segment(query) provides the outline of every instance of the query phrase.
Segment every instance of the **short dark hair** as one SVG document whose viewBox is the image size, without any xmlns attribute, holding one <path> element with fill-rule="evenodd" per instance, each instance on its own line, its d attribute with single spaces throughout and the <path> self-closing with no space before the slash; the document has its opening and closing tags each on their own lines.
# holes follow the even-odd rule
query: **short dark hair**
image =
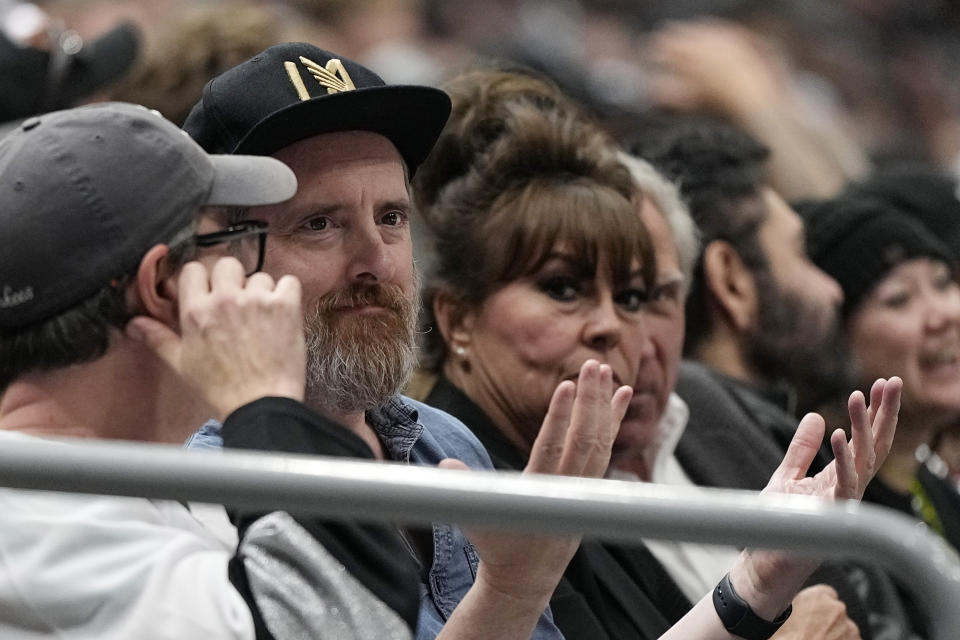
<svg viewBox="0 0 960 640">
<path fill-rule="evenodd" d="M 23 328 L 6 331 L 0 329 L 0 395 L 16 379 L 29 373 L 37 373 L 96 360 L 105 354 L 110 344 L 111 330 L 122 330 L 133 315 L 124 301 L 124 292 L 134 279 L 133 273 L 118 278 L 71 308 L 43 321 Z M 191 242 L 196 225 L 191 225 L 169 240 L 170 251 L 166 261 L 168 268 L 175 270 L 193 258 L 196 246 Z"/>
<path fill-rule="evenodd" d="M 762 199 L 764 164 L 769 155 L 769 150 L 740 130 L 726 124 L 697 122 L 675 126 L 656 136 L 649 136 L 627 143 L 629 152 L 646 159 L 678 186 L 701 233 L 702 249 L 715 240 L 723 240 L 732 245 L 747 267 L 759 274 L 768 269 L 768 261 L 759 243 L 757 232 L 768 214 Z M 685 353 L 693 353 L 714 329 L 709 312 L 701 249 L 693 274 L 689 296 L 687 300 Z"/>
</svg>

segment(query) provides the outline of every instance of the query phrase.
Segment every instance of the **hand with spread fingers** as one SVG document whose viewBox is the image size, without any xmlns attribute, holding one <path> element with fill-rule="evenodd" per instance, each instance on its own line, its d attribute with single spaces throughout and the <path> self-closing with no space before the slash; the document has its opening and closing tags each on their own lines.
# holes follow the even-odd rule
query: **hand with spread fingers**
<svg viewBox="0 0 960 640">
<path fill-rule="evenodd" d="M 450 620 L 462 615 L 458 624 L 448 623 L 440 637 L 455 633 L 457 638 L 528 638 L 536 621 L 530 612 L 542 612 L 579 544 L 579 537 L 548 537 L 511 535 L 478 530 L 466 532 L 481 559 L 474 586 L 463 601 L 479 603 L 477 609 L 459 606 Z M 599 478 L 606 472 L 615 437 L 632 396 L 632 388 L 625 386 L 614 389 L 611 367 L 589 359 L 582 365 L 576 382 L 564 381 L 556 388 L 524 472 Z M 489 619 L 471 618 L 486 606 L 493 606 L 497 614 L 496 625 Z M 466 468 L 458 461 L 445 461 L 440 465 L 447 468 Z"/>
<path fill-rule="evenodd" d="M 178 280 L 179 333 L 155 319 L 144 316 L 134 317 L 127 326 L 127 335 L 145 343 L 174 370 L 194 385 L 215 411 L 221 421 L 235 409 L 261 397 L 278 396 L 302 400 L 305 386 L 305 351 L 302 321 L 300 283 L 294 276 L 285 276 L 276 282 L 267 274 L 260 272 L 246 278 L 241 263 L 234 258 L 220 258 L 209 272 L 200 262 L 191 262 L 184 266 Z"/>
<path fill-rule="evenodd" d="M 821 443 L 825 427 L 822 417 L 816 414 L 808 414 L 802 421 L 782 463 L 763 492 L 773 492 L 815 495 L 840 499 L 859 499 L 890 451 L 898 418 L 902 382 L 897 376 L 888 380 L 878 379 L 870 390 L 870 404 L 867 408 L 864 396 L 860 391 L 852 392 L 848 402 L 852 436 L 848 443 L 843 430 L 838 428 L 831 434 L 830 441 L 835 460 L 816 476 L 807 479 L 806 472 Z"/>
<path fill-rule="evenodd" d="M 864 395 L 857 390 L 850 395 L 848 406 L 852 435 L 848 442 L 843 430 L 838 428 L 830 435 L 830 443 L 835 459 L 817 475 L 808 478 L 806 474 L 823 440 L 825 425 L 823 418 L 817 414 L 809 414 L 802 419 L 782 462 L 771 478 L 763 493 L 782 493 L 817 496 L 829 499 L 861 499 L 867 485 L 881 466 L 891 448 L 899 412 L 902 381 L 894 376 L 888 380 L 878 379 L 870 390 L 870 407 L 866 407 Z M 780 594 L 781 602 L 770 611 L 771 619 L 783 610 L 804 581 L 817 565 L 816 561 L 797 558 L 781 552 L 747 550 L 742 557 L 748 561 L 734 567 L 731 576 L 736 590 L 749 601 L 748 593 Z"/>
<path fill-rule="evenodd" d="M 848 408 L 851 425 L 851 435 L 849 442 L 841 428 L 831 433 L 830 442 L 835 460 L 813 477 L 807 477 L 806 473 L 824 439 L 825 421 L 817 414 L 809 414 L 802 419 L 781 464 L 774 473 L 763 493 L 780 493 L 817 496 L 827 499 L 861 499 L 865 489 L 885 460 L 891 448 L 898 418 L 903 383 L 898 377 L 876 380 L 870 391 L 870 406 L 866 406 L 863 394 L 857 390 L 849 397 Z M 786 609 L 805 581 L 818 565 L 817 561 L 780 551 L 747 549 L 739 557 L 730 572 L 730 581 L 734 590 L 762 620 L 776 620 Z M 723 627 L 708 593 L 680 622 L 664 635 L 664 639 L 697 637 L 702 640 L 731 637 Z"/>
</svg>

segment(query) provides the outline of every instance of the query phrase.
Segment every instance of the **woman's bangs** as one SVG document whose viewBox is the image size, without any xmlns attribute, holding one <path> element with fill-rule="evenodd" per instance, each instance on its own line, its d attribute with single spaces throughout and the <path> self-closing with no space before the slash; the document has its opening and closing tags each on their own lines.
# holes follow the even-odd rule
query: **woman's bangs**
<svg viewBox="0 0 960 640">
<path fill-rule="evenodd" d="M 635 205 L 615 190 L 591 181 L 579 181 L 547 185 L 531 183 L 513 203 L 514 211 L 522 211 L 523 215 L 516 217 L 518 223 L 511 244 L 524 250 L 515 252 L 514 260 L 506 265 L 505 282 L 536 273 L 561 248 L 581 275 L 590 278 L 596 273 L 601 253 L 609 263 L 615 282 L 628 282 L 639 264 L 645 275 L 652 257 L 649 251 L 649 242 Z"/>
</svg>

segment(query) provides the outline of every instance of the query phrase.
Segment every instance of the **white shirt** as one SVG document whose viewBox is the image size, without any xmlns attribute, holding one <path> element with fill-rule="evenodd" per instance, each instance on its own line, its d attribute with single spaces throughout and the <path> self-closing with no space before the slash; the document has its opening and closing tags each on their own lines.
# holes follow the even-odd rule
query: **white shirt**
<svg viewBox="0 0 960 640">
<path fill-rule="evenodd" d="M 179 640 L 188 638 L 252 640 L 255 636 L 250 610 L 228 579 L 227 564 L 234 552 L 198 523 L 186 508 L 177 502 L 7 489 L 0 489 L 0 638 L 7 640 L 58 638 L 101 640 L 162 639 Z M 0 440 L 26 439 L 32 436 L 0 430 Z"/>
<path fill-rule="evenodd" d="M 645 539 L 644 543 L 664 567 L 691 602 L 696 602 L 713 589 L 723 576 L 731 568 L 740 551 L 734 547 L 653 539 Z M 657 484 L 691 487 L 695 486 L 682 468 L 675 455 L 675 451 L 689 418 L 689 408 L 679 396 L 674 393 L 669 396 L 667 407 L 659 424 L 653 444 L 644 451 L 647 467 L 651 469 L 652 483 Z M 610 479 L 641 481 L 635 474 L 612 468 L 608 474 Z"/>
</svg>

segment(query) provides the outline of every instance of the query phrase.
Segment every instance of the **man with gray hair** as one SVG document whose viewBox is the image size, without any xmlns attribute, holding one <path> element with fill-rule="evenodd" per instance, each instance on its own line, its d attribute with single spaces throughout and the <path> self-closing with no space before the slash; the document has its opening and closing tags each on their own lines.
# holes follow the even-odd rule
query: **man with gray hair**
<svg viewBox="0 0 960 640">
<path fill-rule="evenodd" d="M 615 461 L 609 477 L 678 486 L 694 485 L 675 452 L 687 425 L 690 409 L 675 390 L 681 363 L 684 334 L 684 306 L 699 248 L 699 232 L 680 196 L 679 190 L 646 161 L 622 152 L 619 159 L 630 171 L 644 197 L 640 213 L 653 243 L 657 266 L 657 280 L 645 310 L 646 328 L 653 348 L 646 351 L 652 356 L 642 360 L 638 378 L 634 383 L 634 396 L 624 422 L 647 433 L 646 446 Z M 666 569 L 687 597 L 693 600 L 706 591 L 727 571 L 739 552 L 736 548 L 662 540 L 645 540 L 645 544 Z M 773 638 L 858 638 L 857 625 L 847 615 L 845 606 L 831 586 L 817 585 L 803 590 L 793 599 L 793 614 Z"/>
<path fill-rule="evenodd" d="M 705 478 L 736 477 L 746 471 L 740 458 L 728 455 L 732 447 L 711 445 L 712 441 L 741 443 L 743 456 L 766 450 L 771 445 L 751 429 L 751 417 L 738 402 L 732 402 L 726 389 L 682 360 L 687 296 L 700 253 L 700 233 L 678 189 L 647 161 L 621 152 L 621 161 L 627 166 L 645 197 L 641 214 L 653 242 L 657 264 L 657 283 L 646 310 L 647 326 L 655 356 L 641 364 L 640 378 L 634 384 L 635 395 L 624 421 L 639 421 L 649 433 L 650 447 L 618 462 L 610 477 L 676 485 L 714 485 Z M 834 562 L 825 564 L 793 600 L 794 612 L 780 632 L 791 638 L 914 638 L 901 600 L 889 578 L 875 568 Z M 702 592 L 721 575 L 735 549 L 648 539 L 646 544 L 686 594 Z M 693 438 L 689 438 L 690 409 L 681 394 L 693 390 L 698 398 L 709 398 L 709 413 L 701 416 Z M 753 461 L 750 471 L 760 478 L 769 468 L 765 458 Z M 708 459 L 710 466 L 705 469 L 702 461 Z"/>
</svg>

